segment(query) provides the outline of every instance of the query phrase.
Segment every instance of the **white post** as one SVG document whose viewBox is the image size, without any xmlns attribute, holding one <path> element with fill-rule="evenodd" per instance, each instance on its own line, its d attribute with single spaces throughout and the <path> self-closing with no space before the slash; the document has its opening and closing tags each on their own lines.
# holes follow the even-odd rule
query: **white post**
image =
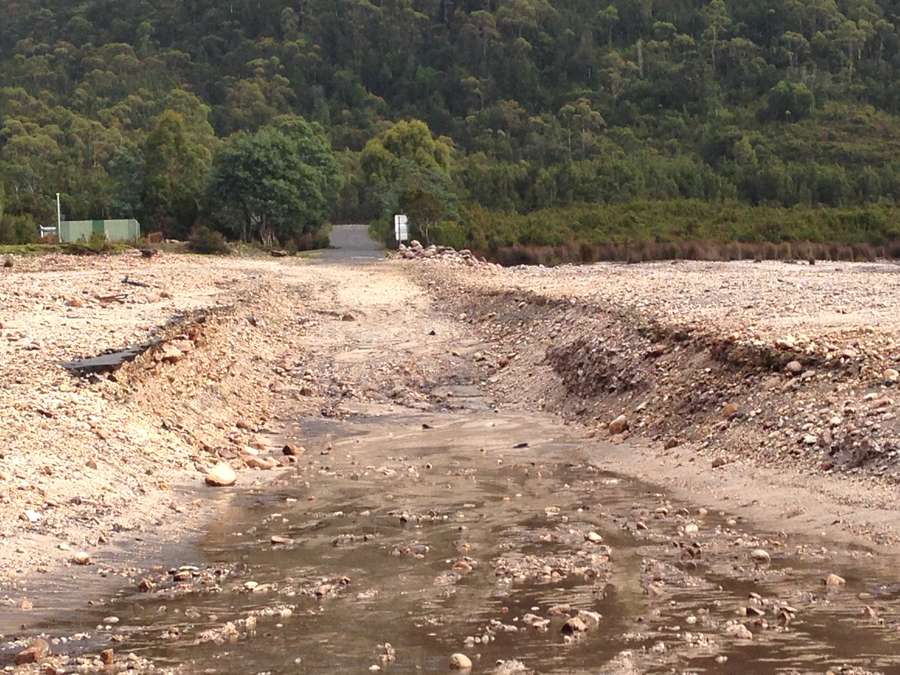
<svg viewBox="0 0 900 675">
<path fill-rule="evenodd" d="M 57 239 L 60 244 L 61 242 L 61 208 L 60 193 L 56 192 L 57 210 Z"/>
</svg>

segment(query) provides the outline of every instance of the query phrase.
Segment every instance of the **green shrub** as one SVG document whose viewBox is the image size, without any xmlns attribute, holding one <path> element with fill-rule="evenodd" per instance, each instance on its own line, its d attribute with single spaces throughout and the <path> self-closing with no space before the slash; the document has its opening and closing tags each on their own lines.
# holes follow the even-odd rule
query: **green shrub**
<svg viewBox="0 0 900 675">
<path fill-rule="evenodd" d="M 188 247 L 191 252 L 202 254 L 215 255 L 227 255 L 231 253 L 231 250 L 223 235 L 219 232 L 202 225 L 194 228 L 191 233 L 188 243 Z"/>
<path fill-rule="evenodd" d="M 0 244 L 11 244 L 13 245 L 35 243 L 38 239 L 38 228 L 30 214 L 23 215 L 3 215 L 0 219 Z"/>
<path fill-rule="evenodd" d="M 814 95 L 805 84 L 782 80 L 769 91 L 765 109 L 762 116 L 766 119 L 791 122 L 805 119 L 811 115 L 814 107 Z"/>
<path fill-rule="evenodd" d="M 121 244 L 117 245 L 110 242 L 104 233 L 93 232 L 87 241 L 82 241 L 66 244 L 64 250 L 69 253 L 76 255 L 98 255 L 123 251 L 125 246 Z"/>
<path fill-rule="evenodd" d="M 669 200 L 665 201 L 636 201 L 619 204 L 585 204 L 537 211 L 526 214 L 494 212 L 475 206 L 464 208 L 460 222 L 442 223 L 434 229 L 434 242 L 459 248 L 466 247 L 509 263 L 569 261 L 660 259 L 792 259 L 814 255 L 820 259 L 871 259 L 877 250 L 878 255 L 895 256 L 900 244 L 900 208 L 889 205 L 847 208 L 779 207 L 755 207 L 735 202 L 711 202 L 700 200 Z"/>
</svg>

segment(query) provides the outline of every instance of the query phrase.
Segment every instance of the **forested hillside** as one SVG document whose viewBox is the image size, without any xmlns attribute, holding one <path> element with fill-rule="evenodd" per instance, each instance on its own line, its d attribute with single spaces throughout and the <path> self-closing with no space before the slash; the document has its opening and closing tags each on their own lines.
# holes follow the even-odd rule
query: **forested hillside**
<svg viewBox="0 0 900 675">
<path fill-rule="evenodd" d="M 700 225 L 705 236 L 768 239 L 801 236 L 749 215 L 737 229 L 733 222 L 680 223 L 686 230 L 666 232 L 664 202 L 685 210 L 685 200 L 765 207 L 776 222 L 780 207 L 808 208 L 844 206 L 839 227 L 817 232 L 813 217 L 801 235 L 882 244 L 900 233 L 894 205 L 900 196 L 900 0 L 321 0 L 7 0 L 0 37 L 0 177 L 4 213 L 0 239 L 27 238 L 32 222 L 52 220 L 58 190 L 68 217 L 138 216 L 147 228 L 180 237 L 201 221 L 244 235 L 264 233 L 253 212 L 229 219 L 222 154 L 235 153 L 236 133 L 261 167 L 292 143 L 302 149 L 328 138 L 337 156 L 312 162 L 342 184 L 319 177 L 314 196 L 302 190 L 287 195 L 297 203 L 279 218 L 302 220 L 296 229 L 269 228 L 270 240 L 312 231 L 325 219 L 328 201 L 332 220 L 371 219 L 395 209 L 408 210 L 435 238 L 485 249 L 514 244 L 559 244 L 567 236 L 543 227 L 529 212 L 578 204 L 579 221 L 590 204 L 624 204 L 642 237 L 687 236 Z M 628 239 L 629 226 L 606 227 L 622 207 L 578 236 L 588 241 Z M 423 120 L 429 129 L 417 124 L 391 125 L 407 119 Z M 303 169 L 278 163 L 284 173 Z"/>
</svg>

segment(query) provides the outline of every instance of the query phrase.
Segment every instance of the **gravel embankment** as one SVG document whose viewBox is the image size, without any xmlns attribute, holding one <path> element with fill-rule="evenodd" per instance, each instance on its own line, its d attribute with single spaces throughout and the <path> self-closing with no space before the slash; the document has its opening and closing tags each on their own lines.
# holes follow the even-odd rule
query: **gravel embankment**
<svg viewBox="0 0 900 675">
<path fill-rule="evenodd" d="M 669 448 L 688 446 L 704 453 L 714 467 L 739 459 L 813 467 L 822 472 L 865 473 L 895 483 L 900 477 L 900 423 L 897 418 L 898 376 L 900 365 L 900 266 L 892 264 L 720 263 L 688 262 L 633 265 L 603 264 L 579 267 L 499 269 L 446 253 L 405 265 L 443 296 L 453 312 L 461 312 L 495 348 L 484 357 L 496 370 L 491 379 L 509 400 L 549 409 L 590 424 L 618 438 L 650 438 Z"/>
<path fill-rule="evenodd" d="M 271 411 L 273 367 L 292 351 L 290 326 L 302 316 L 281 311 L 281 303 L 300 296 L 300 289 L 261 273 L 274 263 L 162 255 L 150 261 L 128 254 L 101 258 L 50 256 L 15 259 L 13 268 L 0 270 L 0 417 L 0 582 L 28 574 L 109 540 L 113 533 L 146 527 L 185 527 L 195 506 L 172 493 L 177 484 L 197 482 L 198 473 L 219 459 L 241 457 L 244 449 L 264 443 L 257 435 Z M 84 377 L 73 376 L 61 364 L 161 338 L 165 341 L 116 373 Z M 205 309 L 213 312 L 202 319 L 194 313 Z"/>
</svg>

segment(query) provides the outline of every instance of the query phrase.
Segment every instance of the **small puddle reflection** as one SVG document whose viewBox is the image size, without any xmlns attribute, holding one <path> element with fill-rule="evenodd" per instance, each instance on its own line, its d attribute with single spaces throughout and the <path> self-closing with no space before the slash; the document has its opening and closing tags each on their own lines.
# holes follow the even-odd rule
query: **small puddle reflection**
<svg viewBox="0 0 900 675">
<path fill-rule="evenodd" d="M 314 673 L 361 672 L 375 666 L 393 673 L 445 672 L 451 653 L 468 653 L 479 672 L 490 671 L 498 660 L 517 659 L 537 673 L 602 672 L 624 650 L 632 650 L 631 659 L 618 658 L 608 672 L 672 672 L 821 672 L 845 664 L 887 673 L 900 670 L 897 561 L 872 558 L 862 551 L 818 551 L 822 543 L 755 532 L 722 516 L 673 502 L 648 485 L 599 470 L 588 462 L 588 451 L 601 464 L 603 446 L 572 436 L 568 429 L 539 418 L 470 413 L 464 417 L 431 415 L 303 424 L 308 454 L 265 491 L 239 494 L 201 539 L 196 559 L 177 561 L 199 569 L 181 569 L 179 582 L 166 572 L 150 576 L 152 592 L 126 591 L 101 608 L 80 611 L 44 628 L 54 634 L 89 633 L 78 648 L 97 653 L 114 635 L 116 653 L 134 652 L 160 665 L 196 673 Z M 568 644 L 561 630 L 578 609 L 590 629 Z M 772 565 L 754 566 L 748 554 L 764 540 Z M 727 623 L 740 620 L 754 634 L 751 641 L 728 635 Z M 847 586 L 827 590 L 821 581 L 829 572 L 844 576 Z M 97 628 L 111 614 L 120 620 L 114 626 Z M 396 659 L 385 658 L 384 642 L 392 646 Z"/>
</svg>

